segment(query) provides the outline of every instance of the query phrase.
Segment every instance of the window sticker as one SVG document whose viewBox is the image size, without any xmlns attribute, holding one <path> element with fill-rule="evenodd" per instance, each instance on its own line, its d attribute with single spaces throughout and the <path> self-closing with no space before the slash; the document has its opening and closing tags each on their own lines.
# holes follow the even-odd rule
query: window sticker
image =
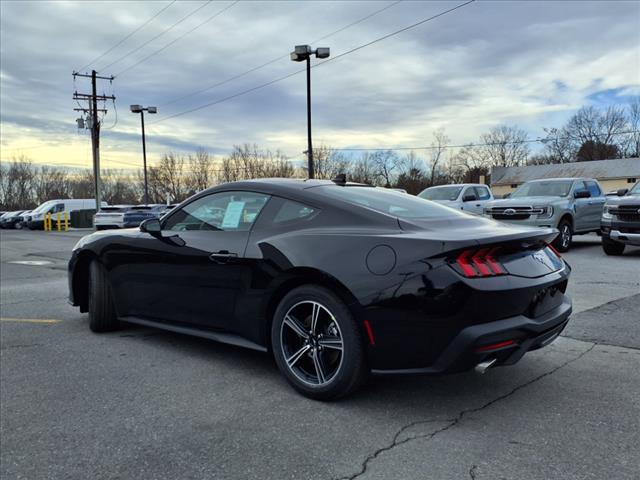
<svg viewBox="0 0 640 480">
<path fill-rule="evenodd" d="M 245 206 L 245 202 L 239 201 L 230 201 L 227 206 L 222 223 L 222 229 L 233 228 L 238 228 L 242 215 Z"/>
</svg>

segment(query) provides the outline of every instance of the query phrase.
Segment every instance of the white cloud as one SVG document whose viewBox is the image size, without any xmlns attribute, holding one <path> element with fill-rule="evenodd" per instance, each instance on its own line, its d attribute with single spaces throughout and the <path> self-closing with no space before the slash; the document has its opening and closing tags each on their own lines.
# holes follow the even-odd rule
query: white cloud
<svg viewBox="0 0 640 480">
<path fill-rule="evenodd" d="M 335 146 L 388 146 L 429 144 L 432 131 L 444 127 L 454 143 L 470 142 L 489 127 L 501 123 L 517 124 L 539 136 L 542 127 L 560 124 L 595 93 L 614 89 L 621 98 L 640 94 L 640 4 L 632 2 L 478 2 L 313 70 L 314 139 Z M 302 68 L 286 57 L 294 45 L 309 42 L 385 6 L 379 2 L 246 2 L 242 2 L 114 81 L 113 92 L 117 96 L 118 122 L 114 131 L 105 131 L 102 146 L 110 157 L 135 164 L 139 156 L 139 116 L 128 113 L 128 104 L 158 105 L 160 114 L 148 118 L 148 145 L 152 159 L 166 151 L 201 146 L 220 152 L 244 141 L 299 155 L 306 145 L 304 74 L 197 112 L 154 124 L 164 116 L 228 96 Z M 71 71 L 101 54 L 167 4 L 155 2 L 2 2 L 0 83 L 3 160 L 16 147 L 43 142 L 66 146 L 55 157 L 84 162 L 87 150 L 79 147 L 74 120 Z M 403 2 L 322 42 L 336 55 L 452 6 L 451 2 Z M 199 6 L 203 2 L 176 2 L 149 25 L 97 63 L 100 68 L 150 39 Z M 227 4 L 215 1 L 161 37 L 103 74 L 117 73 L 191 29 Z M 167 101 L 223 80 L 282 55 L 282 60 L 227 84 L 171 105 Z M 43 147 L 30 152 L 34 159 L 55 155 Z M 86 92 L 89 83 L 78 80 L 75 87 Z M 104 124 L 113 122 L 116 114 L 111 107 Z"/>
</svg>

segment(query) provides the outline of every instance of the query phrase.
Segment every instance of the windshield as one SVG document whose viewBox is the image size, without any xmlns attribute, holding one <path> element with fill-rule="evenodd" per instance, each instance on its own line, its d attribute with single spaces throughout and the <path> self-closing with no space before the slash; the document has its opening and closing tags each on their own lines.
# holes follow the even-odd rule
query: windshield
<svg viewBox="0 0 640 480">
<path fill-rule="evenodd" d="M 631 195 L 640 195 L 640 182 L 637 182 L 631 189 L 629 193 Z"/>
<path fill-rule="evenodd" d="M 50 207 L 54 205 L 57 202 L 53 200 L 51 200 L 44 203 L 31 212 L 34 213 L 40 213 L 46 210 Z"/>
<path fill-rule="evenodd" d="M 421 192 L 418 196 L 425 199 L 430 200 L 444 200 L 455 201 L 458 197 L 462 188 L 461 186 L 448 186 L 446 187 L 431 187 Z"/>
<path fill-rule="evenodd" d="M 551 196 L 564 197 L 568 195 L 571 189 L 573 181 L 536 181 L 534 182 L 529 182 L 524 184 L 511 194 L 511 198 L 538 196 Z"/>
<path fill-rule="evenodd" d="M 401 218 L 411 219 L 424 218 L 441 218 L 465 215 L 452 209 L 422 198 L 389 190 L 367 187 L 343 187 L 328 185 L 316 187 L 315 192 L 353 204 L 366 207 L 379 212 L 392 215 Z"/>
</svg>

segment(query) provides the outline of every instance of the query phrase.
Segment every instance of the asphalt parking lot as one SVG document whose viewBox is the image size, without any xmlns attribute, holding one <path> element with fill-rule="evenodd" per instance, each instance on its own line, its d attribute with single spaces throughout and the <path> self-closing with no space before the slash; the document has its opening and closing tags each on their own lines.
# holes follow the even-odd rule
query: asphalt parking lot
<svg viewBox="0 0 640 480">
<path fill-rule="evenodd" d="M 336 403 L 320 403 L 306 399 L 289 388 L 268 355 L 177 334 L 131 326 L 114 333 L 98 335 L 89 332 L 86 316 L 67 304 L 66 261 L 81 232 L 58 233 L 3 231 L 0 235 L 1 279 L 0 302 L 0 478 L 199 479 L 326 479 L 638 479 L 640 470 L 640 249 L 630 249 L 621 257 L 605 257 L 597 236 L 577 237 L 575 248 L 564 256 L 573 268 L 569 291 L 574 301 L 574 316 L 562 336 L 547 348 L 527 354 L 517 366 L 490 370 L 482 376 L 472 372 L 442 377 L 374 377 L 357 394 Z"/>
</svg>

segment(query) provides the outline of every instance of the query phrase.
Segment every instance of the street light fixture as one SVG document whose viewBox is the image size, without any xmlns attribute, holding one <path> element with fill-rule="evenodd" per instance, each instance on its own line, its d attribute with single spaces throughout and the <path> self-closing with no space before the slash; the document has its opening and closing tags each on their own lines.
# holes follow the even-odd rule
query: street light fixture
<svg viewBox="0 0 640 480">
<path fill-rule="evenodd" d="M 311 130 L 311 86 L 310 69 L 311 71 L 310 61 L 311 55 L 315 55 L 318 58 L 324 59 L 330 56 L 330 48 L 318 48 L 314 50 L 308 45 L 300 45 L 295 46 L 294 50 L 290 55 L 291 60 L 298 62 L 306 61 L 307 85 L 307 127 L 308 145 L 307 149 L 308 163 L 308 176 L 310 179 L 314 178 L 314 169 Z"/>
<path fill-rule="evenodd" d="M 157 114 L 157 107 L 153 106 L 145 107 L 136 104 L 134 105 L 130 105 L 130 109 L 132 113 L 140 113 L 141 117 L 142 137 L 143 154 L 144 170 L 144 203 L 149 204 L 148 190 L 147 173 L 146 148 L 145 132 L 144 121 L 144 111 L 146 111 L 150 114 Z"/>
</svg>

